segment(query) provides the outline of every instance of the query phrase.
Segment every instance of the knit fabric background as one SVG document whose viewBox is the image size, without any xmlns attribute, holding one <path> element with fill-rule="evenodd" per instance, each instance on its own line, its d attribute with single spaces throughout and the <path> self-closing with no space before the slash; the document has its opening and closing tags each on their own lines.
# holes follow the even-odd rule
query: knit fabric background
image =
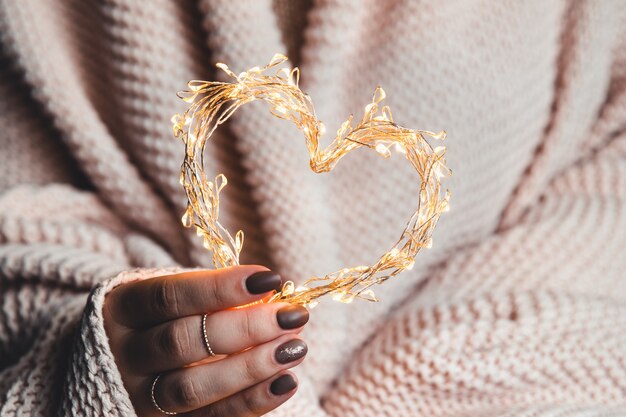
<svg viewBox="0 0 626 417">
<path fill-rule="evenodd" d="M 170 117 L 186 107 L 175 95 L 191 79 L 219 79 L 212 64 L 223 61 L 236 71 L 267 63 L 275 52 L 286 53 L 301 69 L 301 86 L 312 98 L 330 133 L 352 112 L 358 117 L 377 85 L 382 86 L 399 125 L 448 133 L 448 161 L 455 174 L 445 185 L 452 190 L 451 211 L 442 216 L 431 250 L 420 253 L 414 269 L 375 289 L 382 303 L 355 302 L 349 306 L 327 300 L 314 310 L 304 335 L 310 355 L 298 369 L 300 391 L 271 416 L 626 416 L 626 4 L 618 0 L 445 1 L 316 0 L 84 1 L 1 0 L 0 15 L 0 415 L 56 415 L 130 416 L 135 415 L 108 345 L 100 311 L 107 291 L 124 282 L 167 273 L 163 268 L 208 265 L 209 255 L 179 221 L 186 200 L 177 179 L 184 146 L 172 137 Z M 401 157 L 386 160 L 366 152 L 351 155 L 328 175 L 310 173 L 303 137 L 291 124 L 273 118 L 260 102 L 241 109 L 207 147 L 206 166 L 229 177 L 220 217 L 231 230 L 245 230 L 244 261 L 268 265 L 295 282 L 342 267 L 372 262 L 393 244 L 415 206 L 417 177 Z"/>
</svg>

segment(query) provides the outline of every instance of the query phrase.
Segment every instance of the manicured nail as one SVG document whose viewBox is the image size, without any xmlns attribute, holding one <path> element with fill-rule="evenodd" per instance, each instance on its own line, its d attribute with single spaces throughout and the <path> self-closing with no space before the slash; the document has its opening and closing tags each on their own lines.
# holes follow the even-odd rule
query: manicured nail
<svg viewBox="0 0 626 417">
<path fill-rule="evenodd" d="M 275 357 L 278 362 L 282 364 L 285 364 L 299 359 L 306 355 L 308 348 L 305 342 L 300 339 L 294 339 L 284 343 L 277 348 L 275 352 Z"/>
<path fill-rule="evenodd" d="M 309 314 L 308 310 L 304 307 L 297 305 L 289 305 L 291 306 L 286 306 L 278 310 L 277 315 L 277 319 L 279 326 L 283 329 L 291 329 L 298 328 L 302 326 L 308 322 L 309 318 Z"/>
<path fill-rule="evenodd" d="M 279 291 L 282 287 L 282 279 L 279 275 L 274 272 L 270 271 L 261 271 L 253 274 L 248 277 L 245 282 L 247 290 L 252 294 L 261 294 L 270 291 L 274 290 Z"/>
<path fill-rule="evenodd" d="M 270 391 L 275 395 L 283 395 L 297 387 L 297 383 L 291 374 L 286 374 L 279 377 L 272 382 L 270 386 Z"/>
</svg>

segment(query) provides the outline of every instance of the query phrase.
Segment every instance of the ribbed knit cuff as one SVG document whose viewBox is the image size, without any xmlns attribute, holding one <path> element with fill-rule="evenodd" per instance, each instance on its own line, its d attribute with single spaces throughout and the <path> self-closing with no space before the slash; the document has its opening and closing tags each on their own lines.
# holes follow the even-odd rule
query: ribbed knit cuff
<svg viewBox="0 0 626 417">
<path fill-rule="evenodd" d="M 130 282 L 181 271 L 177 269 L 138 269 L 124 272 L 115 277 L 96 286 L 89 296 L 76 336 L 72 349 L 70 361 L 66 374 L 65 389 L 65 395 L 60 406 L 61 416 L 137 416 L 124 385 L 110 348 L 108 338 L 104 326 L 102 308 L 104 304 L 106 294 L 117 286 Z"/>
</svg>

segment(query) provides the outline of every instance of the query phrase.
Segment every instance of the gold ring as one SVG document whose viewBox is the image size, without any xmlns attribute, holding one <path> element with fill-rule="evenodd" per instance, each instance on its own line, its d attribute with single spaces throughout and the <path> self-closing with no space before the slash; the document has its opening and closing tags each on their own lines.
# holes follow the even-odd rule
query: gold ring
<svg viewBox="0 0 626 417">
<path fill-rule="evenodd" d="M 169 415 L 174 415 L 179 414 L 176 412 L 170 412 L 165 410 L 160 407 L 156 401 L 155 394 L 155 386 L 161 375 L 162 374 L 158 374 L 155 378 L 151 386 L 151 399 L 153 404 L 158 410 L 164 414 Z"/>
<path fill-rule="evenodd" d="M 215 356 L 215 354 L 212 349 L 209 343 L 206 327 L 206 321 L 208 314 L 204 314 L 202 318 L 202 331 L 204 342 L 205 345 L 210 356 Z"/>
</svg>

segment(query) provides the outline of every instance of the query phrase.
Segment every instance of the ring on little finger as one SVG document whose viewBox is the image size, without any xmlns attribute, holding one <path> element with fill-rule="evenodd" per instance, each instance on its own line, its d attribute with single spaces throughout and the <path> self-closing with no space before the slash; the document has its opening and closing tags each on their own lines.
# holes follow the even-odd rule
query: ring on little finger
<svg viewBox="0 0 626 417">
<path fill-rule="evenodd" d="M 155 389 L 157 382 L 161 376 L 161 374 L 158 374 L 153 381 L 151 387 L 151 399 L 153 404 L 158 411 L 166 415 L 175 415 L 179 414 L 177 412 L 173 412 L 167 411 L 160 407 L 157 402 L 155 396 Z"/>
</svg>

